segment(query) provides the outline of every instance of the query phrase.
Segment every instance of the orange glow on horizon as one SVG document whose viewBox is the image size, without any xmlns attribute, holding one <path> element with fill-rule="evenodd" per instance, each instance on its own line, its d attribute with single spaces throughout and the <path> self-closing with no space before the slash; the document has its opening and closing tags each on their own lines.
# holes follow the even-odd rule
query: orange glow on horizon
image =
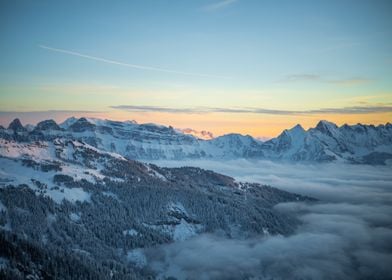
<svg viewBox="0 0 392 280">
<path fill-rule="evenodd" d="M 238 133 L 255 137 L 263 137 L 270 138 L 278 136 L 285 129 L 289 129 L 297 124 L 301 124 L 305 130 L 315 126 L 321 120 L 327 120 L 335 123 L 339 126 L 346 123 L 352 125 L 357 123 L 378 125 L 387 123 L 392 121 L 392 113 L 356 114 L 344 114 L 339 115 L 335 114 L 315 115 L 284 115 L 250 114 L 218 113 L 191 114 L 181 113 L 145 112 L 129 112 L 114 110 L 107 112 L 88 112 L 84 113 L 60 112 L 54 115 L 48 113 L 47 116 L 43 114 L 34 117 L 28 116 L 0 116 L 0 123 L 6 127 L 12 119 L 16 117 L 20 118 L 23 124 L 35 124 L 42 120 L 51 118 L 60 123 L 71 116 L 97 118 L 121 121 L 130 120 L 134 120 L 138 123 L 152 123 L 179 128 L 191 128 L 199 131 L 204 130 L 212 132 L 215 137 L 230 133 Z"/>
</svg>

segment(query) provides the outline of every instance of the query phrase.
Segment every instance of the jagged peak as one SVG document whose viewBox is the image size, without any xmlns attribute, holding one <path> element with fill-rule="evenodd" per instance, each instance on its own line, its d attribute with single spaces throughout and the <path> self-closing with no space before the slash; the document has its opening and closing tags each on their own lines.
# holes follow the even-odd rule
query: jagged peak
<svg viewBox="0 0 392 280">
<path fill-rule="evenodd" d="M 16 118 L 9 124 L 8 129 L 10 129 L 16 131 L 24 131 L 26 130 L 23 126 L 19 118 Z"/>
<path fill-rule="evenodd" d="M 320 120 L 316 126 L 316 129 L 323 132 L 327 130 L 334 129 L 338 128 L 336 124 L 335 123 L 324 120 Z"/>
<path fill-rule="evenodd" d="M 90 122 L 87 118 L 83 117 L 81 117 L 75 122 L 67 128 L 75 132 L 81 132 L 85 131 L 90 130 L 90 131 L 95 129 L 96 125 Z"/>
<path fill-rule="evenodd" d="M 50 120 L 45 120 L 38 123 L 35 128 L 37 130 L 60 130 L 60 128 L 56 122 L 52 119 L 48 119 Z"/>
<path fill-rule="evenodd" d="M 289 138 L 295 140 L 301 139 L 305 136 L 306 132 L 300 124 L 298 124 L 296 125 L 290 129 L 285 129 L 277 138 L 283 139 L 285 138 Z"/>
<path fill-rule="evenodd" d="M 84 117 L 79 118 L 77 121 L 82 122 L 88 122 L 88 119 Z"/>
<path fill-rule="evenodd" d="M 346 123 L 342 125 L 341 128 L 347 129 L 351 129 L 352 127 Z"/>
<path fill-rule="evenodd" d="M 299 124 L 296 125 L 287 131 L 292 132 L 290 131 L 297 132 L 305 132 L 304 128 Z"/>
<path fill-rule="evenodd" d="M 61 126 L 59 127 L 66 129 L 73 124 L 79 119 L 73 116 L 68 118 L 58 126 Z"/>
<path fill-rule="evenodd" d="M 320 120 L 317 125 L 316 127 L 319 126 L 329 126 L 336 127 L 338 126 L 334 123 L 326 120 Z"/>
</svg>

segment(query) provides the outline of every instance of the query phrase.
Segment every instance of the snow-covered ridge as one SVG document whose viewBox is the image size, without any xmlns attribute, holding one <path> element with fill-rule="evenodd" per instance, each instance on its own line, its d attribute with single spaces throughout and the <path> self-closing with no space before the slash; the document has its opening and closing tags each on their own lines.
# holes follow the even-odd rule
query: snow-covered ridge
<svg viewBox="0 0 392 280">
<path fill-rule="evenodd" d="M 51 198 L 57 203 L 61 203 L 63 199 L 73 202 L 78 201 L 89 201 L 91 194 L 80 188 L 67 188 L 62 182 L 81 182 L 83 181 L 94 184 L 99 183 L 105 185 L 107 180 L 114 182 L 122 182 L 125 180 L 118 172 L 111 174 L 112 167 L 124 163 L 125 165 L 130 164 L 138 172 L 133 172 L 135 180 L 141 181 L 143 177 L 163 181 L 167 180 L 163 174 L 162 174 L 151 165 L 143 163 L 133 163 L 118 154 L 101 150 L 95 147 L 77 140 L 70 140 L 62 138 L 56 138 L 51 140 L 29 141 L 19 141 L 0 138 L 0 188 L 10 185 L 24 185 L 28 186 L 36 192 Z"/>
<path fill-rule="evenodd" d="M 255 205 L 263 204 L 262 208 L 271 207 L 280 201 L 292 200 L 297 199 L 295 195 L 256 184 L 236 182 L 233 178 L 210 171 L 193 167 L 171 168 L 161 168 L 155 165 L 130 160 L 112 152 L 107 152 L 78 140 L 57 137 L 53 139 L 39 140 L 33 140 L 26 138 L 18 139 L 27 135 L 16 134 L 12 139 L 0 138 L 0 192 L 16 191 L 22 193 L 27 191 L 39 197 L 49 198 L 59 205 L 63 205 L 65 200 L 72 203 L 76 208 L 79 203 L 98 204 L 114 200 L 118 203 L 124 203 L 124 197 L 128 196 L 149 209 L 140 211 L 139 217 L 143 217 L 143 221 L 136 227 L 128 226 L 121 229 L 121 237 L 143 237 L 142 229 L 158 232 L 173 240 L 183 240 L 198 234 L 207 229 L 205 221 L 194 213 L 203 212 L 192 202 L 201 197 L 216 211 L 217 203 L 225 210 L 228 206 L 223 197 L 237 202 L 229 207 L 239 207 L 239 213 L 246 211 L 254 211 L 253 207 L 248 208 L 244 205 L 243 194 L 247 189 L 252 189 L 254 193 Z M 80 223 L 82 219 L 78 211 L 72 211 L 67 217 L 74 223 Z M 168 200 L 161 205 L 152 203 L 149 198 L 156 194 L 160 200 Z M 152 218 L 144 220 L 144 215 L 148 210 Z M 161 215 L 155 215 L 155 211 L 162 211 Z M 210 200 L 213 196 L 217 197 L 216 202 Z M 265 195 L 259 196 L 258 191 Z M 231 232 L 231 226 L 226 228 Z M 223 143 L 228 139 L 222 138 Z M 151 207 L 157 207 L 154 211 Z M 270 196 L 271 191 L 274 195 Z"/>
<path fill-rule="evenodd" d="M 193 137 L 193 130 L 181 131 L 172 127 L 152 124 L 138 124 L 133 121 L 123 122 L 89 118 L 69 118 L 59 126 L 52 120 L 42 121 L 33 128 L 27 129 L 17 119 L 12 122 L 7 129 L 0 129 L 0 138 L 27 141 L 46 140 L 56 138 L 77 140 L 104 151 L 114 153 L 129 159 L 148 160 L 157 160 L 162 159 L 171 160 L 194 159 L 200 158 L 217 159 L 249 158 L 260 159 L 321 162 L 328 161 L 340 161 L 356 163 L 379 164 L 385 164 L 392 156 L 392 126 L 389 122 L 385 125 L 344 125 L 339 127 L 335 124 L 327 121 L 320 121 L 315 128 L 305 130 L 299 125 L 283 131 L 278 137 L 263 142 L 248 135 L 229 134 L 214 138 L 208 132 L 204 132 L 204 136 L 212 138 L 205 140 L 197 135 Z"/>
<path fill-rule="evenodd" d="M 66 251 L 82 257 L 89 256 L 88 262 L 101 257 L 103 261 L 100 266 L 112 257 L 116 259 L 116 267 L 122 263 L 125 267 L 144 267 L 146 258 L 145 252 L 159 244 L 183 241 L 201 234 L 209 234 L 218 232 L 226 236 L 241 238 L 272 234 L 290 234 L 295 228 L 298 222 L 290 215 L 286 215 L 275 210 L 274 206 L 282 202 L 305 201 L 315 201 L 312 199 L 254 183 L 239 183 L 232 178 L 215 172 L 193 167 L 164 168 L 127 159 L 113 153 L 105 151 L 75 139 L 47 136 L 40 140 L 33 140 L 36 134 L 17 134 L 0 139 L 0 230 L 20 236 L 25 240 L 32 240 L 50 252 Z M 10 248 L 6 252 L 13 252 L 17 250 Z M 109 273 L 104 278 L 111 278 Z"/>
</svg>

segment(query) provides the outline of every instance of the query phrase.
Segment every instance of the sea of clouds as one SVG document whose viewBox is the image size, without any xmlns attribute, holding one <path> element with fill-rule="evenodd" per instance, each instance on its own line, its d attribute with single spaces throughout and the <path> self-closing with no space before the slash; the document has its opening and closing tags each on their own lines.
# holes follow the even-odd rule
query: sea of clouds
<svg viewBox="0 0 392 280">
<path fill-rule="evenodd" d="M 271 185 L 284 190 L 314 197 L 320 200 L 317 204 L 293 203 L 278 204 L 275 209 L 296 214 L 302 222 L 294 234 L 287 236 L 263 236 L 247 240 L 230 239 L 214 235 L 201 235 L 185 241 L 162 246 L 146 253 L 149 264 L 162 278 L 171 276 L 181 279 L 392 279 L 392 168 L 388 166 L 376 166 L 337 164 L 287 164 L 264 161 L 237 160 L 221 162 L 200 160 L 180 162 L 166 161 L 153 162 L 158 165 L 171 167 L 180 166 L 195 166 L 216 171 L 233 177 L 239 181 L 248 181 Z"/>
</svg>

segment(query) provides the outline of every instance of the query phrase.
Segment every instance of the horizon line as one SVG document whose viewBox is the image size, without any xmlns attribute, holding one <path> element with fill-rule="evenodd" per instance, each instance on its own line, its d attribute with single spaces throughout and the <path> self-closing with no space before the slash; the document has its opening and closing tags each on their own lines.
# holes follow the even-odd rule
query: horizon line
<svg viewBox="0 0 392 280">
<path fill-rule="evenodd" d="M 101 120 L 105 121 L 126 122 L 133 122 L 137 125 L 146 125 L 150 124 L 158 126 L 163 126 L 168 128 L 171 127 L 176 130 L 180 130 L 180 133 L 187 135 L 193 135 L 188 133 L 184 133 L 182 130 L 190 129 L 196 132 L 201 132 L 202 130 L 193 129 L 192 127 L 176 127 L 172 125 L 168 125 L 152 122 L 148 122 L 140 123 L 135 120 L 127 119 L 129 120 L 114 120 L 106 118 L 92 117 L 88 117 L 84 116 L 78 117 L 72 116 L 71 117 L 67 117 L 64 121 L 60 122 L 57 121 L 52 118 L 43 119 L 39 121 L 34 125 L 29 123 L 23 124 L 18 117 L 13 118 L 10 123 L 17 119 L 21 122 L 23 127 L 30 125 L 36 126 L 40 122 L 48 120 L 52 120 L 58 125 L 63 123 L 70 119 L 74 118 L 78 120 L 82 118 L 89 119 Z M 266 141 L 277 137 L 286 130 L 290 130 L 298 126 L 303 127 L 299 122 L 297 124 L 289 128 L 282 129 L 282 131 L 276 136 L 270 136 L 260 135 L 256 136 L 247 133 L 245 134 L 237 132 L 230 132 L 222 134 L 217 136 L 212 132 L 208 130 L 203 130 L 210 133 L 213 135 L 212 139 L 227 135 L 234 134 L 238 134 L 244 136 L 249 136 L 259 141 Z M 381 124 L 376 125 L 374 124 L 358 123 L 351 125 L 345 123 L 341 125 L 338 125 L 334 122 L 323 119 L 320 119 L 315 126 L 310 127 L 307 129 L 303 129 L 306 131 L 316 128 L 319 123 L 324 122 L 330 123 L 335 125 L 340 128 L 346 125 L 351 126 L 358 125 L 380 127 L 378 126 L 383 126 L 392 125 L 388 122 Z M 21 113 L 33 113 L 46 112 L 44 111 L 36 111 L 32 112 L 18 112 Z M 0 116 L 8 112 L 0 111 Z M 5 130 L 9 128 L 4 127 Z M 17 112 L 11 112 L 14 113 L 19 113 Z M 197 138 L 199 137 L 193 136 Z"/>
</svg>

